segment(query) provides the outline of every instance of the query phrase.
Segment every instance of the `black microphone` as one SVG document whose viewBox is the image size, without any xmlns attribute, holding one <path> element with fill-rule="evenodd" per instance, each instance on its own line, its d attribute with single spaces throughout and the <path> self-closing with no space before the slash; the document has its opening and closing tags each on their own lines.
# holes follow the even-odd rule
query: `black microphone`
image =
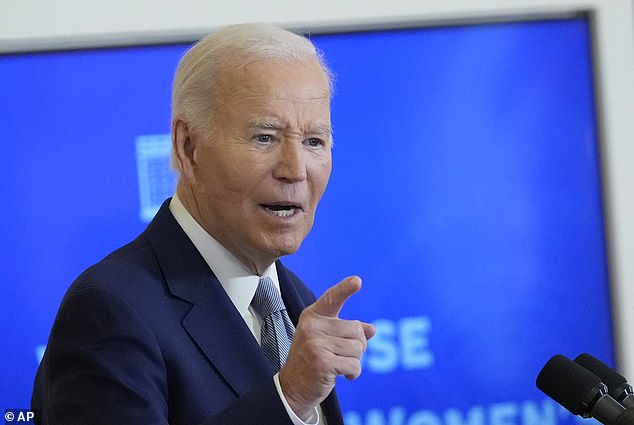
<svg viewBox="0 0 634 425">
<path fill-rule="evenodd" d="M 598 377 L 580 365 L 562 355 L 555 355 L 546 364 L 539 373 L 536 382 L 537 387 L 572 413 L 587 418 L 592 417 L 606 425 L 616 425 L 617 420 L 621 420 L 618 425 L 634 425 L 634 422 L 629 423 L 627 418 L 622 415 L 626 410 L 623 406 L 607 394 L 608 390 Z"/>
<path fill-rule="evenodd" d="M 626 408 L 634 408 L 634 392 L 631 385 L 627 382 L 626 378 L 616 372 L 604 363 L 587 353 L 585 353 L 578 356 L 574 361 L 599 377 L 608 388 L 609 394 Z"/>
</svg>

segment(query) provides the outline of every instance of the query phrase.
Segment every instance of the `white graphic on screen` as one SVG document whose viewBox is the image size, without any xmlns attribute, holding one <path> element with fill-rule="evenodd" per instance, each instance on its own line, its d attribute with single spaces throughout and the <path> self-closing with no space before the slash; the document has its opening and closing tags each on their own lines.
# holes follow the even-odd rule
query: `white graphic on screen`
<svg viewBox="0 0 634 425">
<path fill-rule="evenodd" d="M 155 215 L 164 200 L 174 194 L 177 178 L 176 173 L 170 168 L 171 138 L 169 134 L 139 135 L 135 141 L 139 190 L 140 212 L 140 219 L 145 222 L 149 222 Z"/>
</svg>

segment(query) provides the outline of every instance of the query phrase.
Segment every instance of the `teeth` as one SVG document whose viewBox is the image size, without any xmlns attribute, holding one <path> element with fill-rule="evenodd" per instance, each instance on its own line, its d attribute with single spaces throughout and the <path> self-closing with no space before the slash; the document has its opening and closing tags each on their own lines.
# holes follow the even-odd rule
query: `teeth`
<svg viewBox="0 0 634 425">
<path fill-rule="evenodd" d="M 283 218 L 292 216 L 296 214 L 298 207 L 291 205 L 271 205 L 261 204 L 261 206 L 265 208 L 268 212 L 274 216 Z"/>
<path fill-rule="evenodd" d="M 287 210 L 275 210 L 269 209 L 273 214 L 274 215 L 280 217 L 289 217 L 293 215 L 295 211 L 295 208 L 291 208 Z"/>
</svg>

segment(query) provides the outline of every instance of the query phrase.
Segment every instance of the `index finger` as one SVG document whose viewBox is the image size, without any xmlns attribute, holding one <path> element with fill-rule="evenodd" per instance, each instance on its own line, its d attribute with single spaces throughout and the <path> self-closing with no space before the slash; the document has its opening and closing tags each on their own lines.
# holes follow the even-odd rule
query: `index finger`
<svg viewBox="0 0 634 425">
<path fill-rule="evenodd" d="M 329 288 L 311 307 L 318 314 L 331 317 L 337 317 L 346 301 L 354 294 L 360 290 L 361 286 L 361 279 L 357 276 L 351 276 L 344 279 L 336 285 Z"/>
</svg>

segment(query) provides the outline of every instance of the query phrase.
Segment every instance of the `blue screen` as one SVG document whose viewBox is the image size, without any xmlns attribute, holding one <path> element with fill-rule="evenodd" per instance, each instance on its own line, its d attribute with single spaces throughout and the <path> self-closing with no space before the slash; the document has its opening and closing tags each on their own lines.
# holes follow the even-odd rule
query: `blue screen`
<svg viewBox="0 0 634 425">
<path fill-rule="evenodd" d="M 362 377 L 351 383 L 342 378 L 337 384 L 347 425 L 552 425 L 575 421 L 535 388 L 535 377 L 548 358 L 557 352 L 572 357 L 586 351 L 613 365 L 614 358 L 591 53 L 588 21 L 571 19 L 312 35 L 336 76 L 332 110 L 334 134 L 333 173 L 313 229 L 297 254 L 282 260 L 318 294 L 350 274 L 360 274 L 365 286 L 345 306 L 341 316 L 373 322 L 379 329 L 364 358 Z M 28 408 L 34 374 L 56 312 L 66 288 L 81 271 L 142 231 L 162 200 L 173 192 L 175 178 L 169 168 L 170 84 L 176 64 L 188 45 L 170 45 L 0 56 L 0 112 L 3 206 L 0 212 L 2 227 L 2 350 L 0 354 L 0 398 L 5 408 Z"/>
</svg>

